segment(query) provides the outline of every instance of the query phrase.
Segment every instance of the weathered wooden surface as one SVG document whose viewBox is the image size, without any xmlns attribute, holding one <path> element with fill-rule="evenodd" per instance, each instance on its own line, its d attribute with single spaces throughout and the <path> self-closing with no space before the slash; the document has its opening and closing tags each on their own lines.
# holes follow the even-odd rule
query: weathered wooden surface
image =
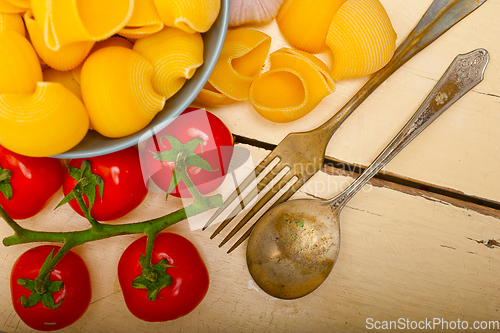
<svg viewBox="0 0 500 333">
<path fill-rule="evenodd" d="M 209 241 L 213 226 L 204 232 L 196 228 L 203 225 L 209 213 L 167 229 L 182 234 L 197 246 L 208 266 L 211 282 L 208 294 L 199 307 L 186 317 L 167 323 L 148 323 L 136 319 L 126 309 L 116 275 L 117 263 L 124 248 L 139 236 L 124 236 L 87 244 L 75 249 L 88 264 L 93 283 L 92 305 L 82 319 L 62 332 L 127 332 L 194 331 L 225 332 L 276 331 L 297 332 L 312 331 L 360 332 L 376 321 L 416 322 L 443 319 L 450 325 L 466 320 L 471 330 L 475 321 L 500 321 L 500 211 L 375 179 L 352 199 L 341 215 L 341 248 L 338 260 L 329 278 L 316 292 L 295 301 L 276 300 L 263 293 L 252 280 L 246 267 L 243 245 L 230 255 L 217 246 L 222 237 Z M 387 166 L 386 170 L 397 175 L 500 203 L 500 130 L 500 36 L 500 0 L 489 1 L 405 65 L 359 107 L 334 136 L 326 154 L 347 163 L 368 165 L 416 109 L 456 55 L 481 47 L 489 50 L 491 58 L 484 81 L 449 110 Z M 359 89 L 367 78 L 339 81 L 336 91 L 307 116 L 290 124 L 274 124 L 262 119 L 247 102 L 213 109 L 236 134 L 276 145 L 288 132 L 311 129 L 325 121 Z M 10 270 L 18 256 L 33 245 L 0 246 L 0 332 L 30 332 L 29 328 L 16 315 L 11 304 L 9 285 Z M 59 192 L 44 213 L 21 223 L 38 230 L 70 230 L 86 228 L 88 224 L 68 206 L 52 211 L 63 195 Z M 412 1 L 382 0 L 401 42 L 430 4 L 432 0 Z M 329 169 L 314 176 L 295 197 L 331 197 L 353 180 L 348 172 Z M 182 201 L 172 198 L 166 203 L 163 195 L 151 192 L 141 207 L 119 222 L 137 221 L 163 215 L 182 206 Z M 274 24 L 261 28 L 273 37 L 272 50 L 286 45 Z M 250 150 L 255 164 L 266 155 L 267 151 L 249 146 L 243 146 Z M 12 233 L 5 223 L 0 223 L 0 236 L 4 237 Z"/>
</svg>

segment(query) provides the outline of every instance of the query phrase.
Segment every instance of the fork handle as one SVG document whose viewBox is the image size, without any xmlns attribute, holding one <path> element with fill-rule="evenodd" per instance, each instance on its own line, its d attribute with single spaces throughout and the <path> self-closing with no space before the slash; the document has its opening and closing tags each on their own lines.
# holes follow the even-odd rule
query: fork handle
<svg viewBox="0 0 500 333">
<path fill-rule="evenodd" d="M 466 54 L 458 55 L 454 60 L 414 115 L 383 151 L 361 175 L 342 192 L 328 202 L 340 210 L 352 196 L 358 192 L 368 181 L 390 161 L 418 135 L 446 110 L 466 93 L 482 81 L 485 69 L 489 59 L 489 55 L 487 51 L 483 49 L 478 49 Z"/>
<path fill-rule="evenodd" d="M 391 59 L 386 66 L 374 74 L 370 80 L 331 118 L 326 122 L 314 130 L 322 133 L 329 141 L 331 137 L 340 126 L 355 109 L 381 84 L 391 75 L 411 58 L 430 44 L 450 28 L 484 3 L 487 0 L 434 0 L 417 25 L 397 49 Z"/>
</svg>

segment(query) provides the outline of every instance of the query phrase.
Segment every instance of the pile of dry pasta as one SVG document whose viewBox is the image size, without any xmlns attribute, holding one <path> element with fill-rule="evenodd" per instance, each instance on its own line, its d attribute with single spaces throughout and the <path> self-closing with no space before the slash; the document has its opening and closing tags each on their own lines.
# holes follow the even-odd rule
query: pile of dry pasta
<svg viewBox="0 0 500 333">
<path fill-rule="evenodd" d="M 270 69 L 262 73 L 262 69 L 267 58 L 271 44 L 271 38 L 263 32 L 247 27 L 237 27 L 228 31 L 220 57 L 207 83 L 198 96 L 200 101 L 214 105 L 220 105 L 249 100 L 257 112 L 265 118 L 274 122 L 289 122 L 304 116 L 316 107 L 320 101 L 335 90 L 335 81 L 372 74 L 382 68 L 391 58 L 395 51 L 396 35 L 386 11 L 378 0 L 285 0 L 277 12 L 276 21 L 282 34 L 292 47 L 282 48 L 269 55 Z M 329 69 L 315 54 L 323 51 L 328 48 L 332 57 L 332 65 Z M 240 12 L 234 15 L 242 22 L 249 23 Z M 241 7 L 239 0 L 237 9 Z M 264 17 L 258 15 L 252 17 Z"/>
<path fill-rule="evenodd" d="M 162 108 L 166 100 L 177 92 L 203 62 L 203 41 L 200 34 L 209 30 L 217 17 L 221 6 L 220 0 L 28 0 L 0 0 L 0 134 L 0 145 L 23 155 L 46 156 L 65 152 L 80 142 L 90 127 L 106 137 L 123 137 L 136 132 L 145 127 Z"/>
</svg>

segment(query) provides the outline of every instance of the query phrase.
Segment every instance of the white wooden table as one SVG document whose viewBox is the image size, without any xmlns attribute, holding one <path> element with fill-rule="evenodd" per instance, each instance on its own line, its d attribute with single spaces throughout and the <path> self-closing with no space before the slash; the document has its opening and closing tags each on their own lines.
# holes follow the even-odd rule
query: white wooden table
<svg viewBox="0 0 500 333">
<path fill-rule="evenodd" d="M 193 223 L 203 224 L 209 214 L 172 226 L 168 231 L 180 233 L 192 241 L 202 254 L 210 273 L 210 289 L 202 304 L 187 316 L 171 322 L 149 323 L 138 320 L 127 311 L 116 275 L 118 260 L 125 247 L 139 236 L 123 236 L 84 245 L 75 249 L 88 265 L 93 283 L 93 298 L 87 314 L 63 332 L 122 332 L 199 331 L 208 332 L 271 331 L 358 332 L 385 321 L 417 325 L 422 321 L 447 321 L 449 330 L 458 320 L 467 322 L 469 328 L 492 321 L 500 321 L 500 222 L 500 26 L 500 0 L 488 0 L 485 4 L 412 59 L 390 78 L 357 109 L 332 138 L 327 150 L 327 157 L 348 165 L 367 166 L 411 116 L 457 54 L 480 48 L 488 49 L 491 58 L 483 81 L 445 113 L 384 169 L 393 177 L 391 181 L 375 179 L 351 200 L 341 215 L 341 251 L 331 275 L 316 292 L 297 300 L 285 301 L 272 298 L 258 288 L 248 273 L 242 246 L 229 255 L 217 246 L 221 238 L 209 240 L 213 227 L 202 233 Z M 275 124 L 260 117 L 248 103 L 208 108 L 221 118 L 237 136 L 256 140 L 253 145 L 239 145 L 250 150 L 254 165 L 268 153 L 259 143 L 276 144 L 289 132 L 312 129 L 333 115 L 365 82 L 366 78 L 338 81 L 336 91 L 307 116 L 293 123 Z M 29 328 L 19 319 L 11 305 L 9 282 L 10 269 L 18 256 L 33 245 L 0 246 L 0 332 L 30 332 Z M 72 230 L 86 227 L 85 221 L 67 206 L 52 210 L 62 197 L 61 191 L 42 213 L 21 223 L 27 227 L 43 230 Z M 294 197 L 331 197 L 352 181 L 353 175 L 347 169 L 327 167 L 310 180 Z M 411 1 L 381 0 L 391 18 L 400 43 L 418 21 L 432 0 Z M 171 197 L 166 203 L 162 194 L 150 192 L 144 204 L 119 222 L 129 222 L 157 217 L 183 206 L 180 200 Z M 274 22 L 260 29 L 273 37 L 272 51 L 286 45 Z M 0 237 L 13 234 L 5 223 L 0 223 Z"/>
</svg>

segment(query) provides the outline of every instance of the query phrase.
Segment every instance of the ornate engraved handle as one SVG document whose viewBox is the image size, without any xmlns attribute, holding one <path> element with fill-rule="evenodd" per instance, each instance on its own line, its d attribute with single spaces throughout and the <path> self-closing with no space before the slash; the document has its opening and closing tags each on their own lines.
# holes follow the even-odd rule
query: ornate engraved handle
<svg viewBox="0 0 500 333">
<path fill-rule="evenodd" d="M 379 171 L 418 135 L 446 110 L 466 93 L 483 80 L 484 72 L 489 59 L 489 55 L 487 51 L 483 49 L 478 49 L 469 53 L 457 56 L 443 75 L 434 88 L 410 120 L 383 151 L 361 175 L 347 188 L 341 193 L 328 202 L 335 207 L 341 207 L 375 175 Z"/>
</svg>

